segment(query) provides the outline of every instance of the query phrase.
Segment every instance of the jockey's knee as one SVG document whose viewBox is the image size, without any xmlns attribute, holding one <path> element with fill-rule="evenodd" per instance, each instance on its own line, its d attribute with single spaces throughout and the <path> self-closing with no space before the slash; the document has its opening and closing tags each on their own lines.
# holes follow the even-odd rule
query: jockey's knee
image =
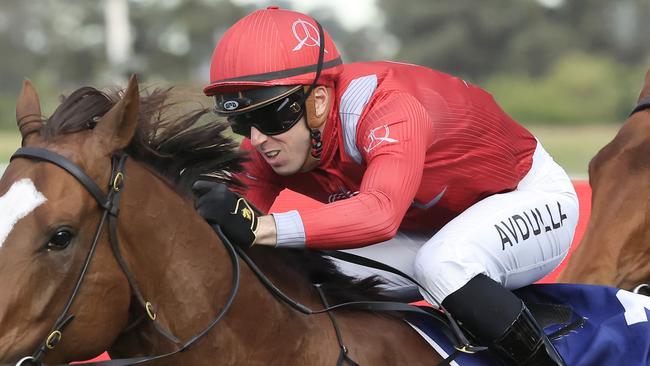
<svg viewBox="0 0 650 366">
<path fill-rule="evenodd" d="M 426 292 L 421 290 L 423 297 L 431 303 L 442 302 L 446 297 L 460 288 L 477 275 L 487 273 L 486 266 L 482 262 L 477 252 L 453 243 L 447 243 L 440 241 L 431 241 L 422 247 L 417 254 L 414 265 L 416 278 L 432 295 L 433 299 Z"/>
</svg>

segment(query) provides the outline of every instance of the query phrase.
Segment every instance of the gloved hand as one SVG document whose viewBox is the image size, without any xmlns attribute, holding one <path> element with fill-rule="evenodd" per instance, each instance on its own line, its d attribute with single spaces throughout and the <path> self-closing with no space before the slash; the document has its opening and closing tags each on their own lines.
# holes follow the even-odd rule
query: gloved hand
<svg viewBox="0 0 650 366">
<path fill-rule="evenodd" d="M 195 207 L 200 215 L 214 228 L 216 225 L 220 226 L 223 232 L 232 243 L 246 249 L 250 247 L 254 244 L 256 237 L 255 232 L 257 228 L 259 216 L 257 210 L 238 194 L 229 190 L 225 184 L 203 180 L 198 180 L 193 184 L 192 189 L 195 196 Z"/>
</svg>

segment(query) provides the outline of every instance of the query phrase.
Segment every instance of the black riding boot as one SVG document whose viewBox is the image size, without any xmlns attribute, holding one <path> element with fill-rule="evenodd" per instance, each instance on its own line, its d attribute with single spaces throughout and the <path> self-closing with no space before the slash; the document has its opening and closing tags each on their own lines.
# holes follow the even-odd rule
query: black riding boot
<svg viewBox="0 0 650 366">
<path fill-rule="evenodd" d="M 520 299 L 511 292 L 495 281 L 484 275 L 478 275 L 461 288 L 447 297 L 442 303 L 443 307 L 449 311 L 453 317 L 461 322 L 462 326 L 476 338 L 478 342 L 487 346 L 506 366 L 565 366 L 565 363 L 541 328 Z"/>
<path fill-rule="evenodd" d="M 533 366 L 564 366 L 565 363 L 540 326 L 526 307 L 522 301 L 522 306 L 521 311 L 512 324 L 508 327 L 503 335 L 489 344 L 489 348 L 508 366 L 516 366 L 520 365 Z"/>
</svg>

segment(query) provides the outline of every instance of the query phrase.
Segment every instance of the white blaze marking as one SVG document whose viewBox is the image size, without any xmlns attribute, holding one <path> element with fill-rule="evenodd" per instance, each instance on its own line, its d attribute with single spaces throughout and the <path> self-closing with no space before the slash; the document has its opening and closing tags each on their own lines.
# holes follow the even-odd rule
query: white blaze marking
<svg viewBox="0 0 650 366">
<path fill-rule="evenodd" d="M 26 216 L 47 200 L 36 188 L 30 179 L 21 179 L 13 184 L 9 190 L 4 196 L 0 197 L 0 248 L 17 222 Z"/>
</svg>

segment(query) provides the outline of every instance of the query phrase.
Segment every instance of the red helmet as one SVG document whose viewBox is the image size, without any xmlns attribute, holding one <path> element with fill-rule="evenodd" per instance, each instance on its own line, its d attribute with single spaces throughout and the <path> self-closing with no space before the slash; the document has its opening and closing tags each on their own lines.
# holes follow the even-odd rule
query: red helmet
<svg viewBox="0 0 650 366">
<path fill-rule="evenodd" d="M 273 86 L 292 85 L 309 85 L 313 83 L 318 63 L 321 40 L 318 23 L 312 18 L 304 14 L 275 7 L 256 11 L 243 18 L 228 29 L 217 45 L 212 55 L 210 69 L 210 84 L 204 88 L 204 93 L 209 96 L 235 91 Z M 321 73 L 317 83 L 321 85 L 332 86 L 334 80 L 341 70 L 341 58 L 336 46 L 328 33 L 323 30 L 324 54 Z"/>
</svg>

